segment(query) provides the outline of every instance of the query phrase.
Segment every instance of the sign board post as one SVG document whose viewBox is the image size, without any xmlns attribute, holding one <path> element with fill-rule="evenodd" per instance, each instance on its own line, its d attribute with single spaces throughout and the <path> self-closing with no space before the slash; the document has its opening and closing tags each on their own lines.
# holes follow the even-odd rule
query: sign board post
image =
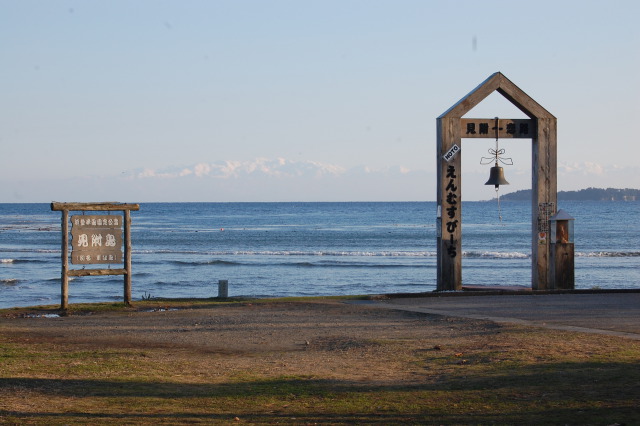
<svg viewBox="0 0 640 426">
<path fill-rule="evenodd" d="M 61 257 L 62 264 L 61 279 L 61 309 L 68 309 L 68 284 L 70 276 L 91 276 L 124 275 L 124 304 L 131 304 L 131 222 L 130 211 L 139 209 L 139 204 L 105 203 L 66 203 L 52 202 L 51 211 L 62 211 L 61 230 L 62 234 Z M 71 224 L 71 263 L 83 265 L 96 264 L 123 264 L 121 268 L 87 269 L 69 269 L 69 221 Z M 69 219 L 69 211 L 111 212 L 120 210 L 124 215 L 88 215 L 84 214 L 71 216 L 71 222 Z"/>
</svg>

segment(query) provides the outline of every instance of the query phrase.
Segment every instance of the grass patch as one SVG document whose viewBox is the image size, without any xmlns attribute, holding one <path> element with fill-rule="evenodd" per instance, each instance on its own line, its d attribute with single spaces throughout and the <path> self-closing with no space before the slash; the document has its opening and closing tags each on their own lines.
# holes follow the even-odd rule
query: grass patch
<svg viewBox="0 0 640 426">
<path fill-rule="evenodd" d="M 333 303 L 283 300 L 233 302 L 190 300 L 171 302 L 171 306 L 194 307 L 209 306 L 210 310 L 144 313 L 138 310 L 162 306 L 155 302 L 136 303 L 135 309 L 110 305 L 90 316 L 50 319 L 9 316 L 0 319 L 0 424 L 144 424 L 223 423 L 270 424 L 579 424 L 636 424 L 640 396 L 640 342 L 621 338 L 555 331 L 389 311 L 382 312 Z M 262 337 L 279 341 L 267 345 Z M 74 327 L 88 332 L 72 334 Z"/>
<path fill-rule="evenodd" d="M 590 393 L 571 391 L 568 386 L 532 385 L 528 375 L 526 381 L 514 387 L 512 379 L 507 386 L 499 381 L 489 380 L 482 389 L 468 388 L 462 380 L 457 386 L 418 385 L 406 386 L 357 386 L 350 383 L 295 377 L 247 380 L 217 384 L 201 384 L 136 380 L 34 379 L 0 379 L 3 390 L 10 394 L 28 394 L 30 401 L 28 410 L 7 407 L 5 403 L 0 411 L 0 418 L 4 421 L 79 424 L 88 422 L 111 423 L 125 422 L 150 424 L 155 423 L 230 421 L 236 418 L 249 423 L 373 423 L 396 424 L 414 423 L 427 424 L 480 424 L 494 422 L 502 424 L 633 424 L 637 417 L 636 399 L 623 395 L 595 400 Z"/>
<path fill-rule="evenodd" d="M 42 317 L 54 315 L 82 315 L 107 312 L 131 312 L 149 310 L 176 309 L 189 309 L 208 308 L 230 304 L 244 304 L 248 303 L 255 304 L 286 303 L 330 301 L 363 300 L 373 300 L 378 296 L 362 295 L 354 295 L 350 296 L 327 296 L 305 297 L 259 298 L 245 298 L 241 297 L 223 298 L 164 298 L 158 297 L 146 298 L 136 301 L 129 306 L 122 302 L 84 303 L 70 304 L 66 310 L 61 310 L 59 305 L 43 305 L 28 307 L 17 307 L 0 309 L 0 317 L 12 317 L 27 316 Z"/>
</svg>

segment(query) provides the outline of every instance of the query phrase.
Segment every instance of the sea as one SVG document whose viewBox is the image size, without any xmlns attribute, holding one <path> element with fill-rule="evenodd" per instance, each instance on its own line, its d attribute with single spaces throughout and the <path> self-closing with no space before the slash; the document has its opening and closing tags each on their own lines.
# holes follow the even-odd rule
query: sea
<svg viewBox="0 0 640 426">
<path fill-rule="evenodd" d="M 430 292 L 436 290 L 436 202 L 332 202 L 248 203 L 141 203 L 139 211 L 132 211 L 132 300 L 193 297 L 200 298 L 218 297 L 219 280 L 228 280 L 228 297 L 322 296 Z M 61 295 L 61 211 L 51 211 L 50 204 L 0 204 L 0 308 L 59 304 Z M 605 202 L 571 201 L 557 204 L 575 218 L 575 284 L 577 289 L 640 289 L 640 202 Z M 462 285 L 515 286 L 531 287 L 531 206 L 529 202 L 503 201 L 498 208 L 497 202 L 464 202 L 462 206 Z M 73 277 L 69 285 L 69 303 L 123 301 L 123 276 Z M 71 269 L 94 268 L 121 268 L 123 264 L 109 265 L 71 265 Z"/>
</svg>

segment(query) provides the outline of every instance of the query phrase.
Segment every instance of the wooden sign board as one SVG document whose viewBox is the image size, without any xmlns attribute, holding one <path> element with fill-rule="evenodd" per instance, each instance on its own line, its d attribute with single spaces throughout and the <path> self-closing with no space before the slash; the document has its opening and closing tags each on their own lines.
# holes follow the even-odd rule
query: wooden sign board
<svg viewBox="0 0 640 426">
<path fill-rule="evenodd" d="M 114 264 L 123 262 L 122 243 L 122 233 L 123 215 L 75 215 L 71 217 L 72 230 L 71 228 L 72 241 L 71 264 Z"/>
<path fill-rule="evenodd" d="M 61 247 L 61 309 L 68 309 L 68 289 L 69 277 L 124 275 L 124 304 L 131 304 L 131 272 L 132 268 L 131 253 L 131 217 L 130 212 L 139 210 L 139 204 L 127 204 L 110 202 L 92 203 L 71 203 L 51 202 L 51 211 L 62 211 L 61 232 L 62 236 Z M 122 267 L 101 269 L 69 269 L 69 249 L 70 244 L 72 248 L 71 260 L 74 264 L 115 263 L 123 263 Z M 104 212 L 121 211 L 125 215 L 75 215 L 70 218 L 69 211 L 81 211 Z M 72 233 L 72 244 L 69 243 L 69 221 L 73 228 Z"/>
<path fill-rule="evenodd" d="M 530 119 L 498 119 L 497 128 L 495 119 L 463 119 L 460 119 L 460 134 L 462 138 L 527 138 L 532 139 L 536 134 L 535 121 Z"/>
</svg>

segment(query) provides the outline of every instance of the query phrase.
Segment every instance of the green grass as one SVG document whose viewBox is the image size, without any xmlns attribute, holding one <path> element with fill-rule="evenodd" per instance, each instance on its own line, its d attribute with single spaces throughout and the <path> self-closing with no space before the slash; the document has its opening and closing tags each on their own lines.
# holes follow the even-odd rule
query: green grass
<svg viewBox="0 0 640 426">
<path fill-rule="evenodd" d="M 235 418 L 251 423 L 375 423 L 398 424 L 408 423 L 463 424 L 479 424 L 495 422 L 502 424 L 594 424 L 633 423 L 637 418 L 637 400 L 628 395 L 611 395 L 607 398 L 594 400 L 582 380 L 577 392 L 573 388 L 575 377 L 546 379 L 533 386 L 531 374 L 517 375 L 505 382 L 498 378 L 483 379 L 472 378 L 470 387 L 462 377 L 445 387 L 435 384 L 415 386 L 360 387 L 352 384 L 304 377 L 284 377 L 265 380 L 259 378 L 215 384 L 183 383 L 172 381 L 97 379 L 4 379 L 0 381 L 5 392 L 28 391 L 30 398 L 44 398 L 56 407 L 44 405 L 38 410 L 26 412 L 4 406 L 0 413 L 0 420 L 8 422 L 62 423 L 67 424 L 91 422 L 104 423 L 155 423 L 231 421 Z"/>
</svg>

